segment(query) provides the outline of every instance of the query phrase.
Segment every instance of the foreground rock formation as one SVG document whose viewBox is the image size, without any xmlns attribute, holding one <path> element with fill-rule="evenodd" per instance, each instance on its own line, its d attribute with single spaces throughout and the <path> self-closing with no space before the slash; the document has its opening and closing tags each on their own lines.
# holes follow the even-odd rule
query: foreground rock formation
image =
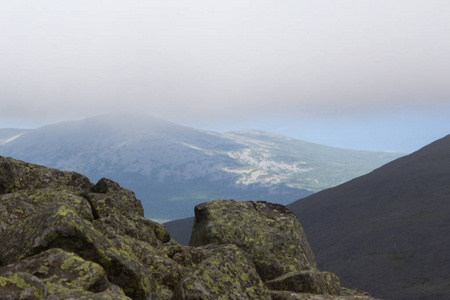
<svg viewBox="0 0 450 300">
<path fill-rule="evenodd" d="M 300 225 L 295 216 L 283 206 L 262 202 L 241 202 L 230 200 L 218 200 L 196 206 L 196 217 L 190 246 L 182 246 L 172 239 L 164 227 L 143 217 L 142 205 L 132 192 L 107 179 L 101 179 L 95 186 L 85 177 L 77 173 L 60 171 L 22 162 L 9 158 L 0 158 L 0 299 L 367 299 L 374 299 L 362 292 L 341 288 L 337 275 L 317 270 L 315 259 Z"/>
</svg>

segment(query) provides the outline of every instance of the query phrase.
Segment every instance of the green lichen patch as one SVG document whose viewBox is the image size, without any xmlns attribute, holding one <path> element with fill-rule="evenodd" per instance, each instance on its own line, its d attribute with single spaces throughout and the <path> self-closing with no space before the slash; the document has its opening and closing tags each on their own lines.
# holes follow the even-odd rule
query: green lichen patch
<svg viewBox="0 0 450 300">
<path fill-rule="evenodd" d="M 302 228 L 295 215 L 284 206 L 262 202 L 242 202 L 231 200 L 217 200 L 198 205 L 195 209 L 195 218 L 190 245 L 195 246 L 210 244 L 235 244 L 247 253 L 255 265 L 263 281 L 267 281 L 293 271 L 310 270 L 316 270 L 315 259 Z"/>
<path fill-rule="evenodd" d="M 2 276 L 0 274 L 0 299 L 28 299 L 32 300 L 37 299 L 45 299 L 47 295 L 47 291 L 45 286 L 39 279 L 35 277 L 30 274 L 23 272 L 16 273 Z"/>
<path fill-rule="evenodd" d="M 63 290 L 80 289 L 93 292 L 100 292 L 106 290 L 110 284 L 106 276 L 104 269 L 99 265 L 90 261 L 86 261 L 74 253 L 70 253 L 58 248 L 42 252 L 37 255 L 30 257 L 24 259 L 0 269 L 0 275 L 21 272 L 26 272 L 39 278 L 46 286 L 50 294 Z"/>
<path fill-rule="evenodd" d="M 222 246 L 210 246 L 207 250 L 211 251 L 212 255 L 192 269 L 190 273 L 182 279 L 176 288 L 174 294 L 174 299 L 271 299 L 268 291 L 264 286 L 252 263 L 247 257 L 245 253 L 234 245 L 226 245 Z"/>
</svg>

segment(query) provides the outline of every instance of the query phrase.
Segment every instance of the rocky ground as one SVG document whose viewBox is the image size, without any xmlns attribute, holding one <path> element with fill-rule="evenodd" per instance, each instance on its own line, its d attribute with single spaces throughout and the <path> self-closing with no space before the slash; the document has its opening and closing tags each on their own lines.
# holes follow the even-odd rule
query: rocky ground
<svg viewBox="0 0 450 300">
<path fill-rule="evenodd" d="M 64 172 L 7 158 L 0 157 L 0 299 L 272 299 L 276 300 L 303 299 L 374 299 L 364 292 L 342 288 L 337 275 L 319 271 L 303 230 L 295 215 L 283 206 L 262 202 L 242 202 L 230 200 L 218 200 L 198 205 L 190 246 L 182 246 L 171 238 L 164 226 L 144 218 L 142 205 L 132 192 L 107 179 L 102 179 L 94 186 L 85 176 L 72 172 Z"/>
</svg>

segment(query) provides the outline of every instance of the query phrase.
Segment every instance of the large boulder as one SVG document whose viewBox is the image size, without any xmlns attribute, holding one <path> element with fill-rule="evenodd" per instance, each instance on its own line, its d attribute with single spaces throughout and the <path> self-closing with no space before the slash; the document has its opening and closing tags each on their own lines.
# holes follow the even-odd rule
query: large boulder
<svg viewBox="0 0 450 300">
<path fill-rule="evenodd" d="M 126 294 L 137 299 L 145 299 L 154 294 L 158 294 L 159 287 L 150 273 L 140 260 L 134 254 L 133 249 L 123 244 L 115 243 L 96 230 L 92 223 L 79 217 L 75 211 L 65 204 L 56 204 L 46 208 L 15 225 L 8 227 L 4 232 L 0 234 L 0 238 L 3 242 L 4 247 L 0 248 L 0 264 L 5 265 L 16 262 L 26 257 L 35 255 L 47 249 L 54 248 L 60 248 L 70 252 L 75 252 L 83 258 L 96 262 L 105 269 L 111 282 L 123 288 Z"/>
<path fill-rule="evenodd" d="M 231 200 L 217 200 L 197 205 L 195 209 L 195 220 L 190 242 L 190 246 L 198 246 L 210 244 L 234 244 L 246 252 L 255 265 L 257 270 L 263 281 L 272 280 L 284 274 L 296 271 L 317 270 L 315 259 L 302 228 L 295 215 L 284 206 L 265 202 L 242 202 Z"/>
<path fill-rule="evenodd" d="M 194 267 L 189 274 L 180 281 L 175 290 L 174 299 L 184 299 L 188 300 L 201 299 L 264 299 L 271 300 L 269 292 L 263 284 L 253 264 L 244 252 L 234 245 L 229 245 L 217 246 L 211 245 L 203 248 L 208 252 L 210 256 Z"/>
</svg>

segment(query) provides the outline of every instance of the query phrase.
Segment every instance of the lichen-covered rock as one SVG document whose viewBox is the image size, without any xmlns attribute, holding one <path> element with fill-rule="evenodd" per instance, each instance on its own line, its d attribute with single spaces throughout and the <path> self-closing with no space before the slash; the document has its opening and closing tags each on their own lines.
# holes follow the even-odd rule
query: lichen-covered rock
<svg viewBox="0 0 450 300">
<path fill-rule="evenodd" d="M 286 291 L 270 291 L 270 293 L 272 300 L 378 300 L 368 295 L 355 295 L 351 296 L 345 295 L 338 296 L 334 295 L 323 295 L 303 293 L 298 293 Z"/>
<path fill-rule="evenodd" d="M 295 215 L 284 206 L 265 202 L 240 202 L 232 200 L 217 200 L 197 205 L 195 209 L 195 220 L 190 242 L 190 246 L 198 246 L 210 244 L 234 244 L 246 252 L 255 265 L 263 281 L 274 279 L 289 272 L 307 270 L 316 270 L 315 259 L 302 228 Z"/>
<path fill-rule="evenodd" d="M 351 289 L 343 287 L 341 287 L 341 295 L 346 296 L 372 296 L 369 293 L 361 290 L 355 289 Z"/>
<path fill-rule="evenodd" d="M 173 290 L 181 278 L 186 274 L 188 270 L 168 257 L 165 252 L 147 243 L 116 232 L 107 227 L 108 229 L 105 233 L 109 240 L 123 251 L 132 253 L 137 257 L 144 267 L 155 279 L 161 286 L 162 288 L 166 288 L 170 290 Z M 100 219 L 95 221 L 96 225 L 98 225 L 97 221 L 102 220 Z"/>
<path fill-rule="evenodd" d="M 87 195 L 88 199 L 90 202 L 94 213 L 94 217 L 97 218 L 106 217 L 112 214 L 120 214 L 135 215 L 143 217 L 144 213 L 140 200 L 136 199 L 134 192 L 123 188 L 117 183 L 109 179 L 103 178 L 98 181 L 98 183 L 92 188 L 92 192 Z"/>
<path fill-rule="evenodd" d="M 112 231 L 117 234 L 126 235 L 130 237 L 147 243 L 155 247 L 160 246 L 170 240 L 170 236 L 169 234 L 163 225 L 159 224 L 140 216 L 127 216 L 120 214 L 112 214 L 94 221 L 94 225 L 103 232 Z"/>
<path fill-rule="evenodd" d="M 47 295 L 47 291 L 45 286 L 38 278 L 27 273 L 22 272 L 18 272 L 10 275 L 0 276 L 0 299 L 25 299 L 29 300 L 42 299 L 46 299 Z"/>
<path fill-rule="evenodd" d="M 93 219 L 92 209 L 88 201 L 84 198 L 71 191 L 58 189 L 42 188 L 44 189 L 22 190 L 12 193 L 0 195 L 0 222 L 4 224 L 3 228 L 0 228 L 0 232 L 5 230 L 9 226 L 17 223 L 32 215 L 51 204 L 60 203 L 66 203 L 71 207 L 84 219 L 92 221 Z"/>
<path fill-rule="evenodd" d="M 53 293 L 46 298 L 46 300 L 74 299 L 78 299 L 101 300 L 131 300 L 131 298 L 125 295 L 122 289 L 115 285 L 111 285 L 105 290 L 101 292 L 95 293 L 79 288 L 75 288 L 67 290 L 58 290 Z"/>
<path fill-rule="evenodd" d="M 7 229 L 6 228 L 23 220 L 27 217 L 31 215 L 36 212 L 36 208 L 32 205 L 19 198 L 15 198 L 11 192 L 10 194 L 0 195 L 0 233 Z"/>
<path fill-rule="evenodd" d="M 175 290 L 174 295 L 174 299 L 257 299 L 270 299 L 269 292 L 264 286 L 252 263 L 244 252 L 234 245 L 229 245 L 215 246 L 209 245 L 206 250 L 212 255 L 193 268 L 191 272 L 180 281 Z"/>
<path fill-rule="evenodd" d="M 168 257 L 167 253 L 158 247 L 163 245 L 153 232 L 152 226 L 148 226 L 149 234 L 154 237 L 150 239 L 153 244 L 147 243 L 148 237 L 138 239 L 126 234 L 126 231 L 120 223 L 112 224 L 120 220 L 126 224 L 133 221 L 122 215 L 112 215 L 108 217 L 94 220 L 94 226 L 98 229 L 113 243 L 126 252 L 131 252 L 136 256 L 146 269 L 155 279 L 160 286 L 160 295 L 161 299 L 172 299 L 173 290 L 183 276 L 187 274 L 188 270 L 184 267 Z M 135 224 L 130 227 L 134 229 Z M 138 216 L 138 221 L 142 218 Z"/>
<path fill-rule="evenodd" d="M 327 295 L 340 295 L 340 282 L 338 277 L 334 274 L 328 272 L 308 271 L 301 271 L 299 272 L 294 272 L 283 275 L 282 276 L 267 282 L 265 284 L 270 290 L 287 291 Z"/>
<path fill-rule="evenodd" d="M 40 253 L 34 256 L 28 257 L 0 269 L 0 276 L 11 275 L 18 272 L 25 272 L 37 277 L 46 285 L 49 294 L 66 291 L 73 289 L 81 289 L 93 292 L 101 292 L 107 289 L 110 285 L 104 270 L 100 265 L 90 261 L 86 261 L 74 253 L 67 252 L 61 249 L 55 248 Z"/>
<path fill-rule="evenodd" d="M 172 252 L 170 256 L 172 260 L 185 267 L 190 269 L 194 267 L 200 263 L 207 258 L 211 256 L 211 251 L 206 249 L 205 247 L 199 247 L 181 246 Z"/>
<path fill-rule="evenodd" d="M 73 209 L 63 204 L 48 207 L 19 223 L 8 227 L 0 236 L 0 240 L 4 242 L 4 247 L 0 248 L 0 261 L 3 266 L 12 263 L 29 256 L 35 255 L 49 248 L 60 248 L 70 252 L 75 252 L 83 258 L 97 263 L 105 269 L 111 282 L 121 287 L 127 295 L 137 299 L 147 299 L 150 294 L 159 294 L 159 286 L 140 260 L 134 254 L 133 249 L 127 248 L 123 245 L 112 242 L 93 227 L 92 223 L 79 217 Z"/>
<path fill-rule="evenodd" d="M 0 268 L 0 276 L 5 277 L 14 277 L 14 274 L 31 274 L 40 280 L 45 286 L 47 293 L 46 299 L 106 299 L 126 300 L 131 298 L 126 296 L 121 288 L 110 283 L 107 279 L 104 269 L 99 265 L 90 261 L 86 261 L 74 253 L 70 253 L 60 249 L 57 248 L 44 251 L 37 255 L 26 258 L 16 263 Z"/>
<path fill-rule="evenodd" d="M 90 188 L 92 184 L 90 182 L 88 178 L 80 174 L 73 172 L 66 172 L 20 161 L 0 156 L 0 194 L 5 194 L 14 192 L 20 190 L 27 190 L 38 189 L 47 187 L 52 188 L 59 188 L 63 187 L 68 190 L 75 191 L 84 191 Z"/>
</svg>

